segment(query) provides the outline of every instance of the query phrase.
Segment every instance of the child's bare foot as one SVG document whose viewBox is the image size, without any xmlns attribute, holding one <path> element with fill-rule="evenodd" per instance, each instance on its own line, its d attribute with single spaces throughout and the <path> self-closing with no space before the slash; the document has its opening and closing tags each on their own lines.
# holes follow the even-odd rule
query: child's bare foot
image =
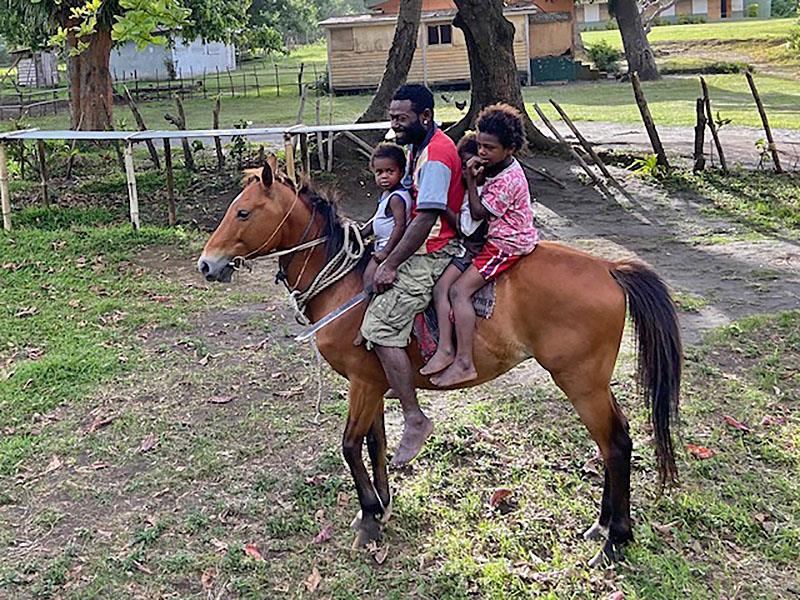
<svg viewBox="0 0 800 600">
<path fill-rule="evenodd" d="M 442 350 L 442 346 L 439 346 L 435 353 L 427 363 L 420 370 L 420 374 L 424 376 L 440 372 L 452 364 L 454 360 L 454 353 L 451 351 Z"/>
<path fill-rule="evenodd" d="M 478 375 L 476 370 L 474 364 L 461 361 L 455 361 L 442 373 L 431 378 L 431 383 L 439 387 L 445 388 L 450 387 L 476 379 Z"/>
<path fill-rule="evenodd" d="M 418 414 L 407 416 L 405 421 L 403 434 L 397 451 L 394 455 L 392 461 L 392 466 L 403 466 L 415 458 L 421 450 L 424 443 L 433 431 L 433 423 L 423 413 L 419 412 Z"/>
<path fill-rule="evenodd" d="M 359 346 L 363 344 L 365 340 L 364 336 L 359 332 L 356 336 L 353 341 L 353 345 L 355 346 Z"/>
<path fill-rule="evenodd" d="M 385 399 L 399 399 L 400 397 L 394 389 L 390 387 L 385 393 L 384 396 Z"/>
</svg>

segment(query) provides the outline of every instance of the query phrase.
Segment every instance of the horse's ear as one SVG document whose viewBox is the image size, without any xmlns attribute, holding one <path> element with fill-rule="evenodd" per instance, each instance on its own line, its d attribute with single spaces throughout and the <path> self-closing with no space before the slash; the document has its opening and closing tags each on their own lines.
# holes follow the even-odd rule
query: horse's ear
<svg viewBox="0 0 800 600">
<path fill-rule="evenodd" d="M 274 178 L 273 174 L 273 170 L 268 161 L 263 168 L 261 174 L 261 182 L 265 189 L 269 189 L 273 182 Z"/>
<path fill-rule="evenodd" d="M 270 153 L 266 161 L 266 165 L 270 167 L 272 173 L 276 173 L 278 170 L 278 161 L 277 157 L 274 153 Z"/>
</svg>

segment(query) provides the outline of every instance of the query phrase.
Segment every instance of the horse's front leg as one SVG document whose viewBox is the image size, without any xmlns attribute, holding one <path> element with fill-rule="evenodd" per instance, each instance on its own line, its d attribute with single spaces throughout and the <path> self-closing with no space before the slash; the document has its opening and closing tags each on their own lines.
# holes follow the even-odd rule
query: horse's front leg
<svg viewBox="0 0 800 600">
<path fill-rule="evenodd" d="M 388 480 L 387 463 L 387 444 L 384 421 L 384 405 L 382 399 L 379 408 L 367 436 L 367 445 L 373 472 L 373 484 L 383 508 L 382 523 L 385 524 L 389 519 L 391 511 L 391 493 Z"/>
<path fill-rule="evenodd" d="M 382 395 L 384 390 L 378 385 L 357 380 L 350 382 L 348 421 L 343 435 L 342 450 L 354 480 L 361 510 L 359 515 L 354 522 L 357 532 L 354 547 L 363 546 L 370 542 L 379 540 L 382 532 L 382 521 L 384 514 L 384 506 L 375 489 L 362 459 L 362 451 L 364 439 L 373 427 L 377 416 L 383 409 Z M 384 476 L 378 478 L 388 493 L 388 483 Z M 377 461 L 385 465 L 385 441 L 383 447 L 383 461 Z"/>
</svg>

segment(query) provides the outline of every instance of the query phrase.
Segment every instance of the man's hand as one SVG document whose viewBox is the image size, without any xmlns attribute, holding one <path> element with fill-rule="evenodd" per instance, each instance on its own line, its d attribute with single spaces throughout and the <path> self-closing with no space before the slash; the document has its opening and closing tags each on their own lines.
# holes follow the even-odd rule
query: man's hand
<svg viewBox="0 0 800 600">
<path fill-rule="evenodd" d="M 388 262 L 383 262 L 378 267 L 375 272 L 373 279 L 373 288 L 376 294 L 381 294 L 391 288 L 396 278 L 397 274 L 396 268 L 391 266 Z"/>
</svg>

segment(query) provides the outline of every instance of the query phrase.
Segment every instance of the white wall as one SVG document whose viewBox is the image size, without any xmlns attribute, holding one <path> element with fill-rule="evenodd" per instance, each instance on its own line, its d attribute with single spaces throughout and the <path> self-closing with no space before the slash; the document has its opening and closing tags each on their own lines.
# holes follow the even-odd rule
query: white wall
<svg viewBox="0 0 800 600">
<path fill-rule="evenodd" d="M 598 3 L 592 3 L 583 5 L 584 13 L 584 22 L 588 23 L 591 22 L 600 22 L 600 7 Z"/>
<path fill-rule="evenodd" d="M 708 14 L 708 4 L 707 0 L 692 0 L 692 14 L 699 15 Z"/>
<path fill-rule="evenodd" d="M 192 74 L 196 76 L 202 75 L 204 69 L 209 73 L 236 68 L 234 44 L 225 44 L 218 42 L 202 42 L 199 38 L 187 44 L 179 35 L 176 39 L 174 49 L 164 46 L 151 45 L 139 51 L 132 42 L 120 45 L 112 49 L 110 65 L 112 76 L 117 79 L 126 79 L 133 78 L 135 73 L 140 78 L 150 78 L 167 79 L 169 71 L 168 63 L 173 64 L 177 76 L 188 78 Z"/>
</svg>

